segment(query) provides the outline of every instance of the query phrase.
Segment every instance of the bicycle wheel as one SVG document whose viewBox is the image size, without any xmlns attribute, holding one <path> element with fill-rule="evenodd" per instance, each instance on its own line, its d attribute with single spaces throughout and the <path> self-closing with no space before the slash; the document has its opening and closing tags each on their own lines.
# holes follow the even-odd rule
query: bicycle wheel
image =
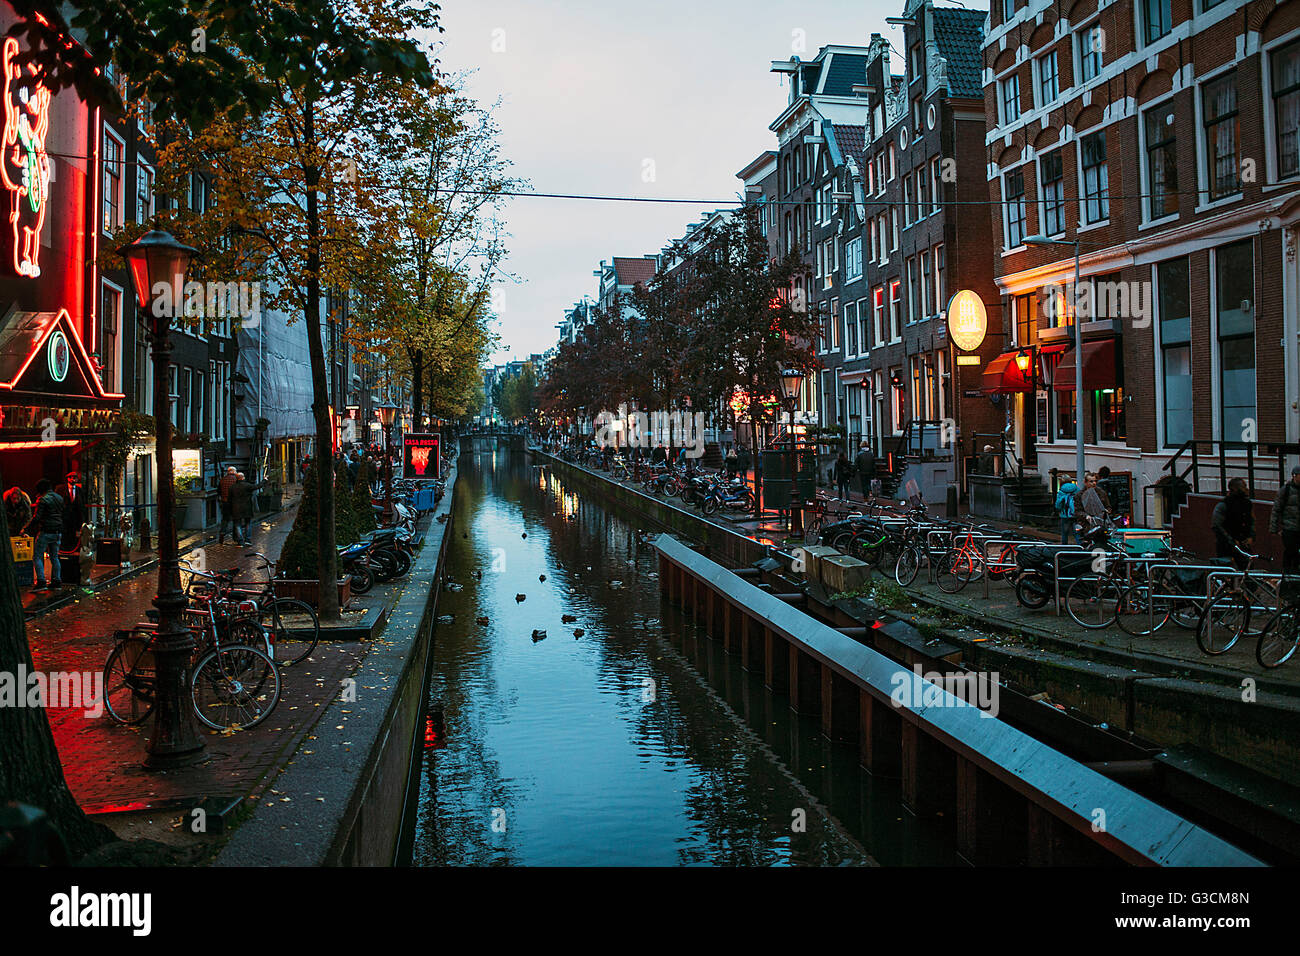
<svg viewBox="0 0 1300 956">
<path fill-rule="evenodd" d="M 718 511 L 719 503 L 718 498 L 714 495 L 709 495 L 701 502 L 701 511 L 703 515 L 710 516 L 714 514 Z"/>
<path fill-rule="evenodd" d="M 842 553 L 847 553 L 848 547 L 854 536 L 854 532 L 845 530 L 838 533 L 831 539 L 830 546 Z"/>
<path fill-rule="evenodd" d="M 356 594 L 364 594 L 372 588 L 374 583 L 374 576 L 366 565 L 357 563 L 347 573 L 351 575 L 351 591 Z"/>
<path fill-rule="evenodd" d="M 260 614 L 260 623 L 271 633 L 275 662 L 281 666 L 291 666 L 309 657 L 317 646 L 320 631 L 318 618 L 314 609 L 303 601 L 291 598 L 277 598 Z"/>
<path fill-rule="evenodd" d="M 1153 585 L 1134 583 L 1125 590 L 1116 615 L 1116 624 L 1130 636 L 1146 636 L 1154 634 L 1170 619 L 1171 609 L 1169 601 L 1159 598 L 1151 599 Z"/>
<path fill-rule="evenodd" d="M 1249 625 L 1251 614 L 1251 601 L 1237 588 L 1230 588 L 1219 593 L 1205 608 L 1197 628 L 1197 643 L 1201 650 L 1207 655 L 1219 655 L 1232 648 Z"/>
<path fill-rule="evenodd" d="M 1300 643 L 1300 614 L 1293 609 L 1283 609 L 1272 616 L 1260 633 L 1256 647 L 1256 656 L 1259 663 L 1266 668 L 1274 668 L 1280 666 L 1292 657 Z"/>
<path fill-rule="evenodd" d="M 1029 609 L 1040 609 L 1047 605 L 1054 594 L 1050 583 L 1044 575 L 1035 571 L 1025 571 L 1019 575 L 1016 584 L 1016 596 L 1019 603 Z"/>
<path fill-rule="evenodd" d="M 894 574 L 896 582 L 901 586 L 910 586 L 918 575 L 921 559 L 921 550 L 915 546 L 907 546 L 899 555 L 896 561 Z"/>
<path fill-rule="evenodd" d="M 992 579 L 997 580 L 1002 578 L 1016 569 L 1016 545 L 1010 544 L 1005 544 L 1001 548 L 993 564 L 988 566 L 987 572 Z"/>
<path fill-rule="evenodd" d="M 1083 627 L 1097 629 L 1106 627 L 1115 621 L 1122 596 L 1119 586 L 1108 576 L 1085 574 L 1074 580 L 1066 591 L 1066 607 L 1071 618 Z"/>
<path fill-rule="evenodd" d="M 973 571 L 971 556 L 963 548 L 949 549 L 939 560 L 935 567 L 935 577 L 937 586 L 946 593 L 954 594 L 960 592 L 971 579 Z"/>
<path fill-rule="evenodd" d="M 879 567 L 880 553 L 884 543 L 883 539 L 875 538 L 872 532 L 863 532 L 853 537 L 848 544 L 848 554 L 852 557 L 856 558 L 873 567 Z"/>
<path fill-rule="evenodd" d="M 118 642 L 106 660 L 103 677 L 103 701 L 110 718 L 119 723 L 131 725 L 141 723 L 151 714 L 155 704 L 156 672 L 154 657 L 148 641 L 138 637 L 128 637 Z"/>
<path fill-rule="evenodd" d="M 263 721 L 275 707 L 280 695 L 280 675 L 276 665 L 264 652 L 252 647 L 232 645 L 214 649 L 201 658 L 195 668 L 191 681 L 191 693 L 196 715 L 205 725 L 218 730 L 248 729 Z"/>
</svg>

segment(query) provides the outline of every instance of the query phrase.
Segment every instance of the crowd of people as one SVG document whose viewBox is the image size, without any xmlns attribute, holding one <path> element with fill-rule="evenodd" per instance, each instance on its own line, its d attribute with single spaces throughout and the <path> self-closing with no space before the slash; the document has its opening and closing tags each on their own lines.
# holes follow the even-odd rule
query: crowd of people
<svg viewBox="0 0 1300 956">
<path fill-rule="evenodd" d="M 44 592 L 77 581 L 65 579 L 61 555 L 71 555 L 74 562 L 79 558 L 82 528 L 88 518 L 79 473 L 71 470 L 57 487 L 49 478 L 39 478 L 34 487 L 34 499 L 18 486 L 10 488 L 3 496 L 10 536 L 28 535 L 33 537 L 33 592 Z M 50 571 L 48 582 L 45 570 L 45 559 L 49 559 Z M 72 577 L 76 572 L 70 567 L 67 577 Z"/>
</svg>

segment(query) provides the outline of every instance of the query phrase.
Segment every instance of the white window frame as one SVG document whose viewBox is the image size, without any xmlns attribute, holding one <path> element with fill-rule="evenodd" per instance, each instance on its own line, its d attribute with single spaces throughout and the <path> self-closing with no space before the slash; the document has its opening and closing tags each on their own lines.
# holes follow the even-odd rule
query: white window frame
<svg viewBox="0 0 1300 956">
<path fill-rule="evenodd" d="M 1262 47 L 1262 72 L 1263 132 L 1265 145 L 1266 175 L 1268 184 L 1293 183 L 1300 179 L 1300 169 L 1295 173 L 1284 178 L 1280 174 L 1280 159 L 1277 149 L 1277 127 L 1272 70 L 1272 59 L 1274 54 L 1283 47 L 1300 40 L 1300 30 L 1294 30 L 1270 41 Z"/>
<path fill-rule="evenodd" d="M 1108 131 L 1104 123 L 1090 129 L 1076 134 L 1075 141 L 1076 163 L 1076 193 L 1080 224 L 1077 231 L 1081 232 L 1101 227 L 1109 223 L 1110 219 L 1109 212 L 1111 207 L 1109 183 L 1109 136 L 1106 153 L 1106 199 L 1106 216 L 1095 221 L 1087 221 L 1086 216 L 1087 205 L 1089 201 L 1086 194 L 1085 183 L 1086 172 L 1082 157 L 1082 148 L 1084 140 L 1100 132 L 1104 134 Z"/>
<path fill-rule="evenodd" d="M 1205 123 L 1204 94 L 1205 87 L 1227 73 L 1237 71 L 1239 61 L 1231 61 L 1223 66 L 1196 78 L 1194 84 L 1195 140 L 1197 175 L 1197 205 L 1192 212 L 1196 213 L 1243 201 L 1244 195 L 1243 189 L 1216 199 L 1210 199 L 1209 183 L 1211 174 L 1209 169 L 1210 159 L 1207 148 Z M 1240 95 L 1241 91 L 1239 85 L 1237 110 L 1239 121 L 1244 109 Z M 1238 156 L 1244 155 L 1239 126 L 1238 141 Z"/>
<path fill-rule="evenodd" d="M 1177 91 L 1172 91 L 1140 106 L 1136 109 L 1139 143 L 1139 187 L 1142 198 L 1140 202 L 1141 213 L 1139 229 L 1170 223 L 1177 220 L 1180 214 L 1179 210 L 1156 219 L 1151 219 L 1149 200 L 1152 188 L 1148 167 L 1148 139 L 1146 125 L 1146 114 L 1168 103 L 1167 109 L 1174 110 L 1173 100 Z M 1179 208 L 1183 205 L 1180 196 Z"/>
<path fill-rule="evenodd" d="M 103 291 L 108 289 L 116 300 L 116 330 L 114 334 L 115 341 L 112 365 L 113 372 L 112 381 L 103 381 L 101 372 L 101 383 L 106 391 L 115 394 L 123 393 L 122 382 L 123 343 L 125 336 L 124 307 L 125 303 L 124 288 L 104 277 L 101 282 L 100 308 L 104 301 Z M 103 343 L 102 335 L 97 343 L 102 354 Z M 101 326 L 107 316 L 100 315 Z"/>
<path fill-rule="evenodd" d="M 1021 108 L 1018 66 L 1007 76 L 998 82 L 1000 126 L 1018 121 L 1023 111 Z M 1010 112 L 1013 100 L 1015 110 L 1014 115 Z"/>
<path fill-rule="evenodd" d="M 1035 97 L 1036 107 L 1041 108 L 1047 107 L 1061 97 L 1059 60 L 1058 49 L 1054 48 L 1034 59 Z M 1044 82 L 1043 64 L 1050 59 L 1053 66 L 1053 77 L 1054 95 L 1049 99 L 1044 99 L 1043 80 Z"/>
<path fill-rule="evenodd" d="M 101 222 L 101 234 L 111 236 L 121 229 L 125 221 L 125 191 L 126 145 L 124 137 L 105 123 L 103 127 L 104 143 L 100 174 L 101 191 L 99 215 Z M 109 198 L 109 165 L 116 165 L 116 186 L 114 190 L 114 222 L 108 222 L 106 204 Z M 110 140 L 117 146 L 118 150 L 116 163 L 109 163 L 107 144 Z"/>
</svg>

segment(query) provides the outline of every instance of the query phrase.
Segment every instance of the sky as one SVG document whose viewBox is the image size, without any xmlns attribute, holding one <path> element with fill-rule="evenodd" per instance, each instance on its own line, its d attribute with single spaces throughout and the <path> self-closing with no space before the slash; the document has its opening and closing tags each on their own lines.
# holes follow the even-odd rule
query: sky
<svg viewBox="0 0 1300 956">
<path fill-rule="evenodd" d="M 595 297 L 600 260 L 656 254 L 706 212 L 737 198 L 743 186 L 734 174 L 777 142 L 768 127 L 788 104 L 783 77 L 769 72 L 772 60 L 812 59 L 823 44 L 865 45 L 877 31 L 902 48 L 902 31 L 883 22 L 902 13 L 903 0 L 659 0 L 442 0 L 442 33 L 437 54 L 447 72 L 473 70 L 466 91 L 486 106 L 500 99 L 497 115 L 504 153 L 535 192 L 702 199 L 701 205 L 633 204 L 526 198 L 511 200 L 505 211 L 511 253 L 503 268 L 518 281 L 503 281 L 496 291 L 501 342 L 493 361 L 500 362 L 545 350 L 555 343 L 563 313 L 586 294 Z"/>
</svg>

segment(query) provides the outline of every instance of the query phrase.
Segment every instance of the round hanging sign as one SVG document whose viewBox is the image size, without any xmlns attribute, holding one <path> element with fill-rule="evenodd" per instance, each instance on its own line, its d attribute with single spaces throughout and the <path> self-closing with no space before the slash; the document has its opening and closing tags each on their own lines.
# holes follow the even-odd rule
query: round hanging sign
<svg viewBox="0 0 1300 956">
<path fill-rule="evenodd" d="M 978 294 L 972 290 L 964 289 L 956 293 L 949 302 L 947 313 L 947 325 L 949 337 L 960 350 L 968 352 L 977 350 L 983 342 L 987 333 L 988 322 L 986 308 Z"/>
</svg>

